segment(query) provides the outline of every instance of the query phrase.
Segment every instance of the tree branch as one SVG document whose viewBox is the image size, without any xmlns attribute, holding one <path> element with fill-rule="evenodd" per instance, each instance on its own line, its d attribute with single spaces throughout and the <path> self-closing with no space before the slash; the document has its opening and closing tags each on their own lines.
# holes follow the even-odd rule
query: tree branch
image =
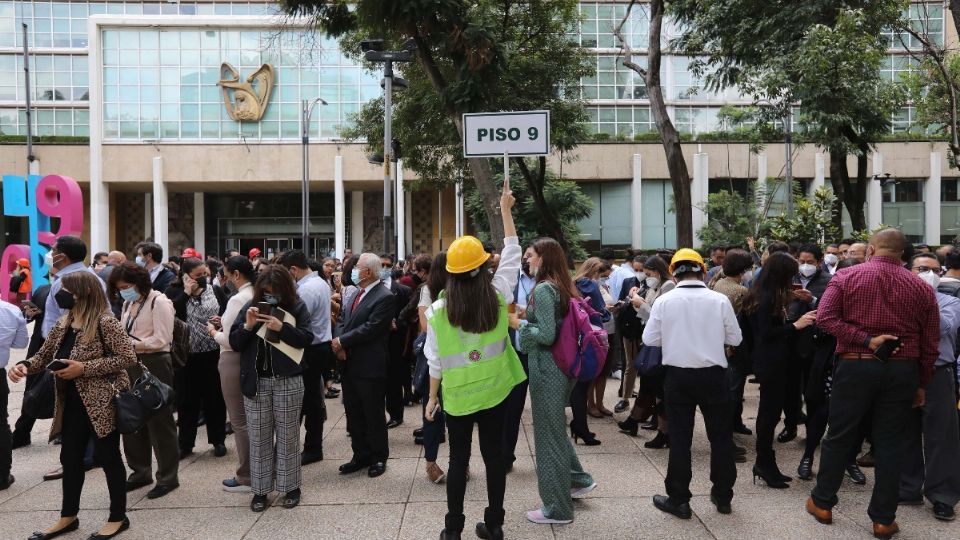
<svg viewBox="0 0 960 540">
<path fill-rule="evenodd" d="M 647 74 L 647 70 L 643 68 L 632 60 L 633 52 L 632 48 L 624 37 L 622 31 L 623 27 L 630 18 L 633 8 L 637 0 L 632 0 L 628 6 L 624 17 L 613 31 L 613 33 L 621 45 L 623 53 L 623 60 L 622 65 L 634 71 L 646 80 Z"/>
</svg>

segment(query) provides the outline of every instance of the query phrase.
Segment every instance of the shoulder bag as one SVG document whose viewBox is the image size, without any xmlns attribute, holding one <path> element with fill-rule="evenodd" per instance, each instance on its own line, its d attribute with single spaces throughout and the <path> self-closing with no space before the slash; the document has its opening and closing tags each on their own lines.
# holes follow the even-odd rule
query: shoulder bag
<svg viewBox="0 0 960 540">
<path fill-rule="evenodd" d="M 111 380 L 110 383 L 114 390 L 113 402 L 116 408 L 116 428 L 122 434 L 134 433 L 143 428 L 148 420 L 174 401 L 174 390 L 151 374 L 144 364 L 138 359 L 137 361 L 142 371 L 141 375 L 132 385 L 128 391 L 120 392 Z M 108 348 L 104 339 L 100 325 L 97 329 L 104 354 L 107 354 Z"/>
</svg>

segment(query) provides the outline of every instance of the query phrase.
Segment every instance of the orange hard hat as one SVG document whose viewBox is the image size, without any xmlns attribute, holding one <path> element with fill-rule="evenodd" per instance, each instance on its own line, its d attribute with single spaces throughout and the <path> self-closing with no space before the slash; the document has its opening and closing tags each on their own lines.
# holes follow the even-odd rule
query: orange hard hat
<svg viewBox="0 0 960 540">
<path fill-rule="evenodd" d="M 30 268 L 30 261 L 26 258 L 21 258 L 16 261 L 19 266 L 25 268 Z"/>
</svg>

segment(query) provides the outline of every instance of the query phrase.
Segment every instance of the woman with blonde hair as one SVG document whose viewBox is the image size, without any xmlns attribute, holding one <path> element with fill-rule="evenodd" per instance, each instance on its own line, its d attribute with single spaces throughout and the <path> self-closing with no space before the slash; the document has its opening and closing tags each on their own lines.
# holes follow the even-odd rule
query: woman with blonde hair
<svg viewBox="0 0 960 540">
<path fill-rule="evenodd" d="M 612 322 L 612 318 L 607 308 L 600 288 L 599 279 L 603 273 L 609 274 L 610 267 L 600 259 L 596 257 L 590 257 L 583 263 L 574 278 L 574 283 L 581 296 L 589 300 L 591 306 L 598 314 L 591 319 L 595 325 L 600 326 Z M 573 418 L 570 424 L 571 437 L 576 441 L 581 438 L 586 446 L 595 446 L 601 443 L 589 429 L 587 422 L 588 398 L 588 393 L 592 393 L 593 380 L 589 381 L 577 381 L 571 394 L 570 402 Z M 598 379 L 604 380 L 601 374 Z"/>
<path fill-rule="evenodd" d="M 66 315 L 59 320 L 36 355 L 19 363 L 9 370 L 8 378 L 15 383 L 28 375 L 39 373 L 46 369 L 53 371 L 56 378 L 56 405 L 50 439 L 61 437 L 60 459 L 63 469 L 61 519 L 45 531 L 32 534 L 31 540 L 49 539 L 78 529 L 80 502 L 85 473 L 83 461 L 88 441 L 94 435 L 94 458 L 102 467 L 106 475 L 110 501 L 108 522 L 89 538 L 97 540 L 112 538 L 129 528 L 130 522 L 126 515 L 126 472 L 120 449 L 120 435 L 116 428 L 116 411 L 113 401 L 114 393 L 129 390 L 130 382 L 126 369 L 137 361 L 133 345 L 120 323 L 113 315 L 107 302 L 102 283 L 92 272 L 78 271 L 64 276 L 60 282 L 61 286 L 54 299 Z"/>
</svg>

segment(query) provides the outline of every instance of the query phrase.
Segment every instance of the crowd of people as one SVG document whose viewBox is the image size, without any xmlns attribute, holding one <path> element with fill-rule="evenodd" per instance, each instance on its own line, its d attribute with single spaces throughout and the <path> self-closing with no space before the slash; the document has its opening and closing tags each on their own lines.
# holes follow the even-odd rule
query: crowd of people
<svg viewBox="0 0 960 540">
<path fill-rule="evenodd" d="M 204 257 L 191 247 L 165 261 L 160 245 L 146 241 L 134 246 L 132 262 L 120 251 L 94 254 L 87 266 L 87 247 L 79 237 L 59 236 L 47 257 L 52 284 L 32 290 L 29 260 L 19 260 L 11 288 L 21 306 L 0 301 L 0 362 L 14 383 L 26 378 L 27 395 L 38 395 L 48 385 L 48 416 L 25 404 L 12 432 L 6 422 L 8 383 L 0 387 L 0 490 L 11 486 L 12 449 L 29 446 L 35 420 L 53 417 L 50 440 L 61 445 L 60 466 L 43 477 L 62 480 L 61 519 L 30 539 L 49 539 L 76 529 L 85 470 L 103 468 L 110 494 L 110 517 L 91 538 L 111 538 L 129 528 L 126 493 L 149 487 L 147 498 L 164 497 L 179 487 L 178 462 L 194 453 L 200 424 L 215 457 L 227 456 L 226 437 L 235 436 L 236 472 L 222 481 L 222 490 L 249 495 L 252 512 L 264 512 L 275 490 L 281 507 L 296 508 L 302 496 L 302 467 L 322 460 L 326 399 L 343 399 L 352 455 L 339 474 L 385 475 L 390 452 L 387 431 L 404 425 L 406 408 L 418 406 L 411 442 L 424 447 L 427 481 L 446 484 L 448 509 L 440 539 L 460 539 L 465 525 L 463 502 L 475 423 L 486 476 L 488 505 L 474 533 L 480 538 L 503 539 L 505 484 L 514 462 L 521 415 L 530 394 L 540 507 L 525 514 L 532 523 L 565 524 L 574 520 L 574 502 L 598 487 L 577 459 L 576 444 L 601 445 L 588 421 L 614 421 L 626 436 L 653 431 L 645 447 L 670 452 L 664 494 L 652 498 L 657 509 L 688 520 L 695 411 L 699 406 L 710 444 L 711 500 L 719 513 L 732 513 L 738 462 L 748 462 L 748 437 L 754 437 L 753 481 L 778 490 L 792 486 L 774 447 L 806 433 L 805 448 L 795 477 L 816 482 L 805 507 L 818 521 L 829 524 L 843 478 L 866 484 L 865 466 L 876 467 L 869 512 L 877 538 L 895 535 L 897 505 L 931 502 L 935 518 L 952 521 L 960 492 L 960 426 L 957 409 L 960 308 L 960 248 L 911 246 L 897 229 L 879 231 L 867 242 L 846 241 L 831 245 L 771 243 L 711 248 L 707 260 L 691 249 L 628 252 L 620 265 L 610 250 L 585 260 L 571 273 L 567 254 L 549 237 L 521 247 L 511 215 L 514 200 L 507 184 L 500 200 L 505 236 L 500 252 L 470 236 L 458 238 L 444 253 L 404 257 L 369 253 L 317 260 L 296 249 L 267 260 L 257 249 Z M 590 305 L 590 323 L 605 330 L 609 348 L 596 377 L 584 380 L 562 371 L 557 347 L 562 325 L 580 298 Z M 174 389 L 176 398 L 134 433 L 118 433 L 114 400 L 146 371 Z M 759 383 L 759 409 L 752 430 L 743 419 L 744 387 Z M 27 348 L 26 360 L 6 367 L 11 348 Z M 621 380 L 616 399 L 604 395 L 610 378 Z M 443 443 L 450 445 L 447 471 L 436 457 Z"/>
</svg>

